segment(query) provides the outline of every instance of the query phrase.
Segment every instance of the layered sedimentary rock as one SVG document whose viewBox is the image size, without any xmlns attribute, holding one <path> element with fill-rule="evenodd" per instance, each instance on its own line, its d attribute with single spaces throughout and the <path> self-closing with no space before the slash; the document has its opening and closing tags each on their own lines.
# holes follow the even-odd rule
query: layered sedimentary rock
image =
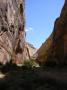
<svg viewBox="0 0 67 90">
<path fill-rule="evenodd" d="M 17 64 L 18 63 L 22 63 L 23 56 L 23 52 L 25 43 L 25 34 L 24 27 L 25 23 L 24 16 L 24 0 L 0 0 L 0 63 L 4 64 L 10 61 L 11 59 L 12 61 L 12 62 Z"/>
<path fill-rule="evenodd" d="M 65 3 L 63 7 L 59 18 L 56 19 L 53 32 L 52 31 L 52 36 L 53 37 L 49 37 L 47 41 L 48 43 L 46 44 L 45 42 L 44 46 L 45 46 L 49 43 L 50 45 L 46 48 L 48 49 L 48 54 L 46 50 L 45 52 L 45 49 L 46 47 L 42 48 L 44 49 L 44 53 L 46 53 L 46 58 L 47 56 L 46 60 L 48 61 L 49 60 L 55 60 L 56 62 L 61 64 L 66 63 L 67 55 L 67 0 L 65 0 Z M 45 56 L 43 56 L 43 60 L 45 60 Z M 50 42 L 50 38 L 51 38 L 51 43 L 48 42 Z M 41 48 L 40 49 L 41 51 Z"/>
</svg>

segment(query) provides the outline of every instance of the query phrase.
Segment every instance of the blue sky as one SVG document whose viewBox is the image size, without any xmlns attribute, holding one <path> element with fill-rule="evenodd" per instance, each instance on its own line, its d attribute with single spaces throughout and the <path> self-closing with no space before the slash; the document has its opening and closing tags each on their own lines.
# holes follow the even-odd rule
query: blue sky
<svg viewBox="0 0 67 90">
<path fill-rule="evenodd" d="M 54 23 L 55 19 L 59 16 L 64 3 L 64 0 L 26 0 L 25 5 L 25 11 L 26 25 L 26 41 L 30 42 L 32 44 L 37 48 L 38 48 L 42 45 L 43 41 L 44 43 L 47 38 L 48 38 L 52 31 L 54 26 Z"/>
</svg>

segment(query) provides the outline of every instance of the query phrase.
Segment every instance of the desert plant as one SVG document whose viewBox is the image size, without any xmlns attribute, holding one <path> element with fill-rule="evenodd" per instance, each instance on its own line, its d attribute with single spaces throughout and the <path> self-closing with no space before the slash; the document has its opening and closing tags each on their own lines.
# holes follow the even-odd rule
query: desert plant
<svg viewBox="0 0 67 90">
<path fill-rule="evenodd" d="M 28 67 L 29 68 L 38 67 L 39 66 L 35 61 L 31 60 L 25 60 L 24 62 L 24 66 Z"/>
<path fill-rule="evenodd" d="M 33 64 L 34 63 L 30 60 L 25 60 L 24 62 L 24 66 L 26 66 L 28 68 L 32 68 Z"/>
</svg>

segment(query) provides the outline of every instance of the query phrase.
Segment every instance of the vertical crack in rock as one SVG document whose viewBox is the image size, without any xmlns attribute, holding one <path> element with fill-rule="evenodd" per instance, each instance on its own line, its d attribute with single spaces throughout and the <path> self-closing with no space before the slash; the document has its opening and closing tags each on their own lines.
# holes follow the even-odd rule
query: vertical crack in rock
<svg viewBox="0 0 67 90">
<path fill-rule="evenodd" d="M 24 12 L 24 0 L 0 0 L 0 63 L 5 64 L 8 62 L 10 62 L 11 59 L 12 61 L 12 62 L 17 64 L 20 63 L 18 64 L 22 63 L 23 57 L 23 51 L 25 43 L 25 33 L 24 29 L 25 25 Z"/>
</svg>

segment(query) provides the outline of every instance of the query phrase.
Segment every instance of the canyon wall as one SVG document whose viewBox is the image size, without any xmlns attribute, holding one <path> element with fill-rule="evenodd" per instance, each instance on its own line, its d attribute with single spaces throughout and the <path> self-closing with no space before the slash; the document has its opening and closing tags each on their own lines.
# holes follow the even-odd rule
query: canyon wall
<svg viewBox="0 0 67 90">
<path fill-rule="evenodd" d="M 64 64 L 65 63 L 66 65 L 67 61 L 67 0 L 65 0 L 65 3 L 61 11 L 61 13 L 59 17 L 57 18 L 55 22 L 53 31 L 51 35 L 41 47 L 38 51 L 38 53 L 37 51 L 38 55 L 37 60 L 40 62 L 46 61 L 44 62 L 49 61 L 54 61 L 58 64 Z M 41 49 L 42 51 L 43 49 L 43 55 L 42 53 Z M 39 59 L 40 57 L 40 61 Z"/>
<path fill-rule="evenodd" d="M 0 63 L 4 64 L 10 61 L 17 64 L 18 63 L 22 63 L 23 55 L 24 46 L 25 42 L 25 32 L 24 27 L 25 29 L 25 24 L 24 9 L 24 2 L 25 4 L 24 0 L 0 0 Z"/>
</svg>

